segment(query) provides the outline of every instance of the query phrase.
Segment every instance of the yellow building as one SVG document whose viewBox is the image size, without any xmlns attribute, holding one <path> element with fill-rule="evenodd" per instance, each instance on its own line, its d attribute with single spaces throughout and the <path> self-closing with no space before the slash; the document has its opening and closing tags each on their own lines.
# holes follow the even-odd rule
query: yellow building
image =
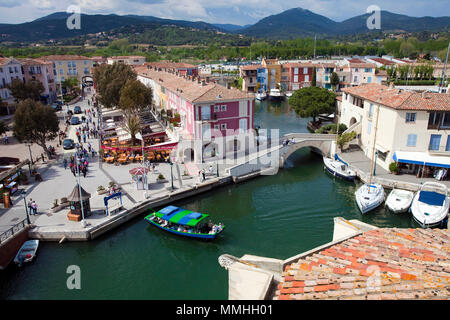
<svg viewBox="0 0 450 320">
<path fill-rule="evenodd" d="M 78 81 L 82 82 L 83 78 L 87 76 L 91 77 L 92 75 L 91 70 L 95 64 L 94 60 L 88 57 L 76 55 L 52 55 L 48 56 L 45 56 L 40 59 L 47 61 L 53 62 L 53 75 L 54 73 L 56 84 L 70 78 L 77 78 Z"/>
<path fill-rule="evenodd" d="M 263 58 L 261 65 L 267 69 L 267 86 L 268 86 L 267 90 L 278 88 L 279 90 L 281 87 L 281 64 L 280 64 L 278 59 L 267 59 Z"/>
</svg>

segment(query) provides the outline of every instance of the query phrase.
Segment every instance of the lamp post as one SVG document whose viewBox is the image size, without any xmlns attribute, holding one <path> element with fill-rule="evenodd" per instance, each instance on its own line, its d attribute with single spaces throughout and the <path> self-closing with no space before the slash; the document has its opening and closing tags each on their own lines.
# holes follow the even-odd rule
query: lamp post
<svg viewBox="0 0 450 320">
<path fill-rule="evenodd" d="M 216 163 L 216 176 L 219 177 L 219 169 L 218 160 Z"/>
<path fill-rule="evenodd" d="M 25 139 L 24 143 L 29 149 L 30 157 L 31 165 L 35 164 L 33 162 L 31 150 L 31 146 L 33 143 L 26 140 Z"/>
<path fill-rule="evenodd" d="M 373 172 L 373 176 L 377 175 L 376 174 L 376 162 L 378 154 L 378 149 L 375 153 L 374 166 Z"/>
<path fill-rule="evenodd" d="M 26 201 L 26 191 L 24 190 L 22 190 L 21 194 L 22 194 L 24 198 L 24 202 L 26 214 L 27 222 L 28 224 L 32 224 L 31 223 L 29 216 L 28 209 Z"/>
<path fill-rule="evenodd" d="M 172 172 L 173 164 L 171 160 L 169 163 L 170 164 L 171 172 L 171 189 L 174 190 L 173 179 L 173 174 Z"/>
</svg>

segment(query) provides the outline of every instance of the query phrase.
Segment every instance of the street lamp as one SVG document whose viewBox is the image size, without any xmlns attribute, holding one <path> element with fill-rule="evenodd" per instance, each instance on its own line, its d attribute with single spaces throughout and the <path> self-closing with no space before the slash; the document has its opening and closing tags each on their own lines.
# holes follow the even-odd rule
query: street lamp
<svg viewBox="0 0 450 320">
<path fill-rule="evenodd" d="M 374 167 L 373 172 L 373 176 L 377 175 L 376 174 L 376 162 L 378 154 L 378 150 L 376 150 L 375 154 Z"/>
<path fill-rule="evenodd" d="M 33 143 L 29 141 L 25 140 L 24 143 L 29 149 L 30 157 L 31 165 L 35 164 L 33 162 L 33 160 L 31 150 L 31 146 Z"/>
<path fill-rule="evenodd" d="M 169 163 L 170 164 L 171 172 L 171 189 L 174 190 L 173 179 L 173 174 L 172 172 L 173 164 L 171 160 Z"/>
<path fill-rule="evenodd" d="M 31 224 L 29 216 L 28 209 L 26 201 L 26 191 L 24 190 L 22 190 L 21 194 L 22 194 L 24 198 L 25 212 L 26 210 L 27 223 L 30 224 Z"/>
<path fill-rule="evenodd" d="M 216 163 L 217 166 L 216 171 L 217 171 L 216 174 L 218 178 L 219 176 L 219 169 L 218 160 Z"/>
</svg>

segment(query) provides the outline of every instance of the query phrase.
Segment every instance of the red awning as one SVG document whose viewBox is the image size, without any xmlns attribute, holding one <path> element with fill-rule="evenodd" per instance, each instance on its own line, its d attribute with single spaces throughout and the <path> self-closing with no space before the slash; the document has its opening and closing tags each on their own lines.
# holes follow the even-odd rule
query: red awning
<svg viewBox="0 0 450 320">
<path fill-rule="evenodd" d="M 149 172 L 149 169 L 148 168 L 140 167 L 136 167 L 138 168 L 134 168 L 130 170 L 129 169 L 129 173 L 133 175 L 143 175 Z"/>
<path fill-rule="evenodd" d="M 176 148 L 178 143 L 176 141 L 175 143 L 161 144 L 149 146 L 144 146 L 144 151 L 159 150 L 171 150 Z M 141 151 L 143 147 L 128 147 L 112 146 L 108 146 L 102 145 L 101 148 L 105 150 L 122 151 Z"/>
</svg>

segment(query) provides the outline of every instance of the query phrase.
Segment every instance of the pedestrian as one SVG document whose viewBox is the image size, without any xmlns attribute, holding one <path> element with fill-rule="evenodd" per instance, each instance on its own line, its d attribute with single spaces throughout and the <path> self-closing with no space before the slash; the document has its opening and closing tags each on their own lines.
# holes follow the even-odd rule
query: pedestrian
<svg viewBox="0 0 450 320">
<path fill-rule="evenodd" d="M 28 206 L 28 208 L 30 215 L 33 215 L 32 205 L 32 201 L 33 201 L 30 197 L 30 199 L 27 206 Z"/>
<path fill-rule="evenodd" d="M 82 170 L 83 174 L 84 179 L 86 176 L 87 170 L 85 166 L 84 165 Z"/>
<path fill-rule="evenodd" d="M 88 151 L 91 152 L 92 147 L 90 143 L 88 143 Z"/>
<path fill-rule="evenodd" d="M 4 144 L 9 144 L 9 142 L 7 134 L 5 132 L 4 140 Z"/>
<path fill-rule="evenodd" d="M 86 143 L 86 135 L 87 134 L 83 133 L 83 142 Z"/>
<path fill-rule="evenodd" d="M 209 171 L 212 175 L 213 174 L 213 170 L 214 172 L 212 165 L 210 165 L 209 167 Z"/>
<path fill-rule="evenodd" d="M 75 166 L 74 164 L 71 168 L 71 171 L 74 177 L 76 177 L 75 170 Z"/>
<path fill-rule="evenodd" d="M 203 181 L 207 180 L 206 179 L 205 175 L 205 171 L 203 168 L 202 171 L 201 170 Z"/>
<path fill-rule="evenodd" d="M 152 171 L 154 174 L 155 170 L 156 167 L 154 163 L 152 165 Z"/>
<path fill-rule="evenodd" d="M 45 162 L 44 155 L 45 154 L 41 153 L 42 162 Z"/>
<path fill-rule="evenodd" d="M 67 168 L 68 162 L 66 158 L 64 158 L 63 163 L 65 171 Z"/>
<path fill-rule="evenodd" d="M 92 157 L 96 156 L 95 155 L 95 150 L 93 148 L 91 152 L 92 152 Z"/>
<path fill-rule="evenodd" d="M 33 200 L 31 204 L 31 207 L 33 211 L 33 215 L 37 215 L 37 205 L 35 201 Z"/>
</svg>

